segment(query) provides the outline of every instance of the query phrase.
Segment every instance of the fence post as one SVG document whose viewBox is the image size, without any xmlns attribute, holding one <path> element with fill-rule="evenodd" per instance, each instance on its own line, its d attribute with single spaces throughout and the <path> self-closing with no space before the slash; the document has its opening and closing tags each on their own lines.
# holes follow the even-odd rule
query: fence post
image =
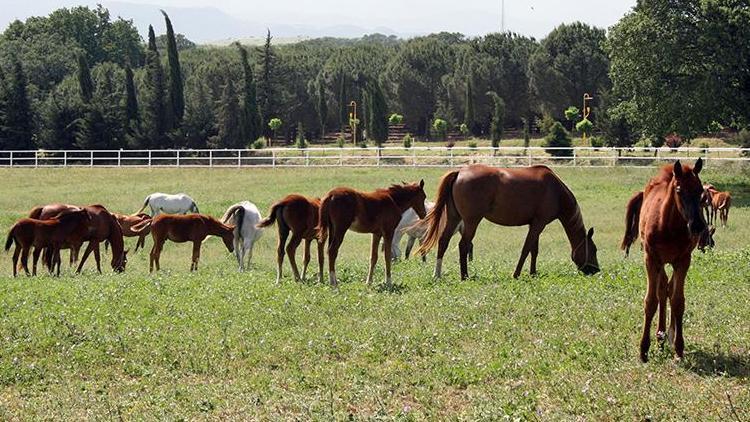
<svg viewBox="0 0 750 422">
<path fill-rule="evenodd" d="M 454 165 L 454 160 L 453 149 L 451 148 L 449 148 L 450 154 L 449 153 L 450 157 L 449 162 L 451 167 L 455 166 Z"/>
<path fill-rule="evenodd" d="M 90 165 L 88 166 L 93 167 L 94 157 L 94 152 L 92 149 L 90 152 Z"/>
<path fill-rule="evenodd" d="M 67 168 L 67 150 L 63 151 L 63 167 L 66 168 Z"/>
<path fill-rule="evenodd" d="M 305 156 L 305 166 L 308 167 L 309 167 L 309 152 L 306 148 L 304 152 Z"/>
<path fill-rule="evenodd" d="M 527 165 L 530 166 L 531 166 L 532 162 L 532 156 L 531 149 L 527 148 L 526 150 L 527 156 Z"/>
<path fill-rule="evenodd" d="M 181 154 L 180 150 L 177 150 L 176 153 L 176 166 L 179 167 L 180 167 L 180 159 Z"/>
<path fill-rule="evenodd" d="M 577 167 L 577 148 L 573 147 L 572 146 L 573 158 L 573 166 L 576 167 Z"/>
<path fill-rule="evenodd" d="M 343 149 L 344 148 L 340 149 L 339 158 L 339 167 L 342 167 L 343 165 Z"/>
<path fill-rule="evenodd" d="M 272 149 L 271 151 L 272 155 L 272 168 L 276 168 L 276 154 L 275 150 Z"/>
<path fill-rule="evenodd" d="M 10 151 L 9 157 L 10 161 L 10 167 L 13 167 L 13 161 L 14 155 L 13 151 Z"/>
<path fill-rule="evenodd" d="M 37 168 L 38 166 L 38 151 L 39 150 L 35 151 L 35 156 L 34 167 Z"/>
<path fill-rule="evenodd" d="M 121 167 L 121 161 L 122 149 L 121 149 L 117 151 L 117 166 L 118 168 Z"/>
<path fill-rule="evenodd" d="M 209 167 L 213 167 L 213 150 L 210 150 L 209 153 Z"/>
<path fill-rule="evenodd" d="M 148 150 L 148 167 L 150 168 L 152 165 L 152 151 L 150 150 Z"/>
<path fill-rule="evenodd" d="M 237 153 L 238 151 L 237 163 L 237 167 L 240 168 L 241 166 L 241 158 L 242 150 L 238 150 Z"/>
<path fill-rule="evenodd" d="M 416 150 L 412 149 L 412 159 L 413 167 L 416 167 Z"/>
</svg>

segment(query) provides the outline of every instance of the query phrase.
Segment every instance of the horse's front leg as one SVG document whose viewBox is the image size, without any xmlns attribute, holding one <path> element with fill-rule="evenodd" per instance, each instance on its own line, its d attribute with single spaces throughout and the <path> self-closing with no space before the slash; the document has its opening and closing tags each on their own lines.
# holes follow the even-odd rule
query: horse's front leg
<svg viewBox="0 0 750 422">
<path fill-rule="evenodd" d="M 684 287 L 686 277 L 691 261 L 691 256 L 689 253 L 686 257 L 673 264 L 673 271 L 670 295 L 670 300 L 672 316 L 669 331 L 669 336 L 675 350 L 675 353 L 678 360 L 684 357 L 683 319 L 685 306 Z"/>
<path fill-rule="evenodd" d="M 99 242 L 95 242 L 95 244 L 93 250 L 94 256 L 96 263 L 97 270 L 99 274 L 102 274 L 101 265 L 101 260 Z M 95 241 L 90 241 L 93 242 Z"/>
<path fill-rule="evenodd" d="M 41 254 L 43 248 L 39 248 L 35 247 L 33 253 L 32 273 L 35 277 L 37 274 L 37 266 L 40 254 Z"/>
<path fill-rule="evenodd" d="M 324 260 L 324 243 L 321 241 L 316 241 L 317 245 L 317 250 L 319 269 L 318 277 L 318 281 L 319 283 L 323 283 Z"/>
<path fill-rule="evenodd" d="M 650 257 L 647 252 L 644 257 L 645 259 L 648 281 L 646 294 L 644 298 L 644 322 L 642 336 L 640 344 L 640 358 L 643 363 L 648 362 L 648 353 L 650 346 L 650 329 L 652 321 L 657 309 L 658 303 L 657 292 L 658 286 L 661 280 L 661 272 L 663 272 L 663 264 Z"/>
<path fill-rule="evenodd" d="M 367 284 L 372 284 L 373 278 L 374 268 L 377 262 L 378 248 L 382 235 L 373 233 L 371 243 L 371 250 L 370 263 L 366 281 Z M 389 240 L 385 240 L 385 248 L 390 249 Z"/>
<path fill-rule="evenodd" d="M 658 303 L 658 314 L 657 331 L 656 335 L 658 343 L 662 348 L 666 335 L 666 312 L 669 282 L 668 282 L 666 273 L 662 267 L 660 270 L 658 285 L 656 286 Z"/>
<path fill-rule="evenodd" d="M 533 222 L 529 225 L 529 229 L 520 257 L 513 275 L 513 277 L 517 279 L 520 275 L 526 259 L 530 253 L 536 247 L 538 252 L 538 239 L 543 227 L 540 223 Z M 533 276 L 536 272 L 536 262 L 535 258 L 531 269 L 530 272 Z"/>
</svg>

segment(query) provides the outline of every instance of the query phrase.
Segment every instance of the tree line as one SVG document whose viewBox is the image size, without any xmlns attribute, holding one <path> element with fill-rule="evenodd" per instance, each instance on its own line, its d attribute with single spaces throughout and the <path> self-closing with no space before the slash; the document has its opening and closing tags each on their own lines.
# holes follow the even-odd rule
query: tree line
<svg viewBox="0 0 750 422">
<path fill-rule="evenodd" d="M 723 128 L 744 129 L 750 124 L 750 4 L 734 0 L 639 0 L 634 9 L 608 31 L 581 23 L 561 24 L 540 41 L 513 33 L 495 33 L 475 38 L 446 32 L 404 40 L 375 33 L 358 39 L 323 38 L 276 46 L 269 32 L 262 46 L 202 47 L 177 33 L 165 12 L 166 33 L 157 37 L 151 27 L 144 43 L 130 19 L 112 19 L 105 7 L 58 9 L 49 15 L 11 23 L 0 36 L 0 149 L 239 148 L 259 144 L 258 138 L 297 139 L 299 145 L 351 126 L 377 145 L 386 140 L 394 115 L 417 136 L 436 139 L 450 129 L 500 142 L 505 128 L 539 127 L 548 132 L 558 120 L 572 130 L 596 131 L 607 145 L 628 146 L 643 138 L 658 146 L 671 137 L 687 139 Z M 591 121 L 581 122 L 581 98 L 585 92 L 593 95 Z M 358 103 L 358 121 L 351 121 L 351 101 Z"/>
</svg>

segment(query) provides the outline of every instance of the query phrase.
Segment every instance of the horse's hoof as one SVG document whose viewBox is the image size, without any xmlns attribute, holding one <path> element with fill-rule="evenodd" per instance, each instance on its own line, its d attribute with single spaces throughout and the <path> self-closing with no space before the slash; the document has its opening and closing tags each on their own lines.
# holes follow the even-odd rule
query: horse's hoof
<svg viewBox="0 0 750 422">
<path fill-rule="evenodd" d="M 641 353 L 640 358 L 640 359 L 642 363 L 647 363 L 648 361 L 648 354 L 646 353 Z"/>
</svg>

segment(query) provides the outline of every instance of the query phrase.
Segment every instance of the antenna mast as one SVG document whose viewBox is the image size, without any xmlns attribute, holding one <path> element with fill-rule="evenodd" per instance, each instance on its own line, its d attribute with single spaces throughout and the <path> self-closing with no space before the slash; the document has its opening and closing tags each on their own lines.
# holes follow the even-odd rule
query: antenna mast
<svg viewBox="0 0 750 422">
<path fill-rule="evenodd" d="M 501 0 L 501 32 L 504 33 L 505 31 L 505 0 Z"/>
</svg>

